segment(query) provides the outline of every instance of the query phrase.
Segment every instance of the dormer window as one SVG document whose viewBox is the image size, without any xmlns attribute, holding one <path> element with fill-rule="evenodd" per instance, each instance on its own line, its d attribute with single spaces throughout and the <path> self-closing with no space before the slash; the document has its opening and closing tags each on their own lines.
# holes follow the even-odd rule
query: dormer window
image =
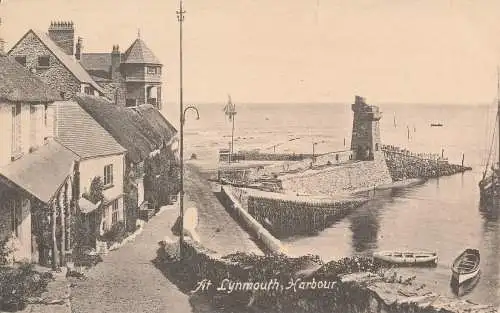
<svg viewBox="0 0 500 313">
<path fill-rule="evenodd" d="M 50 65 L 50 56 L 39 56 L 38 59 L 38 68 L 48 68 Z"/>
<path fill-rule="evenodd" d="M 16 61 L 23 66 L 26 66 L 26 56 L 17 56 L 15 57 L 15 61 Z"/>
</svg>

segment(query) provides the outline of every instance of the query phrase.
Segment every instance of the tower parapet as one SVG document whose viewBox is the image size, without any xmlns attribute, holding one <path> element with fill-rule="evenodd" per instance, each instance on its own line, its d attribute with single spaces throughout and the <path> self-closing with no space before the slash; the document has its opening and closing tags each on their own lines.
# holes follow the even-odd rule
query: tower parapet
<svg viewBox="0 0 500 313">
<path fill-rule="evenodd" d="M 368 160 L 374 160 L 377 155 L 380 154 L 380 135 L 379 120 L 381 119 L 382 115 L 378 107 L 373 105 L 368 105 L 363 97 L 356 96 L 354 102 L 351 107 L 354 113 L 351 145 L 351 149 L 354 153 L 354 159 L 363 161 Z"/>
</svg>

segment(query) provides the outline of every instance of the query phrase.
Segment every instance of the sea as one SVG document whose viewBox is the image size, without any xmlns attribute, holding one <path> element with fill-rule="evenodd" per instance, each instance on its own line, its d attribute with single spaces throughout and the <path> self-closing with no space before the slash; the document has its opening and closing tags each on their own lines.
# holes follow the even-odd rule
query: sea
<svg viewBox="0 0 500 313">
<path fill-rule="evenodd" d="M 500 219 L 480 211 L 478 183 L 487 164 L 496 161 L 496 156 L 488 161 L 489 151 L 498 151 L 497 139 L 493 140 L 496 107 L 494 102 L 488 104 L 378 104 L 383 114 L 380 124 L 382 143 L 403 147 L 415 152 L 434 153 L 447 157 L 450 162 L 471 166 L 473 171 L 429 180 L 424 184 L 403 189 L 375 192 L 370 201 L 330 227 L 313 235 L 287 238 L 282 241 L 292 254 L 318 254 L 324 261 L 357 255 L 369 255 L 376 250 L 417 249 L 437 251 L 440 260 L 436 268 L 408 269 L 403 273 L 417 276 L 418 280 L 442 295 L 464 299 L 477 303 L 500 305 Z M 237 115 L 234 120 L 234 151 L 257 149 L 270 152 L 312 153 L 313 147 L 317 154 L 350 148 L 352 124 L 351 103 L 320 103 L 298 104 L 288 103 L 276 104 L 254 103 L 250 104 L 236 104 Z M 233 123 L 224 115 L 222 104 L 198 104 L 199 120 L 194 112 L 187 111 L 185 127 L 185 155 L 210 160 L 216 165 L 218 149 L 229 147 Z M 450 289 L 451 263 L 464 249 L 469 247 L 479 249 L 481 254 L 481 273 L 479 279 L 473 287 L 462 295 L 457 295 Z M 164 113 L 170 119 L 179 117 L 175 107 L 169 107 L 172 114 Z M 441 127 L 431 127 L 431 123 L 443 124 Z"/>
</svg>

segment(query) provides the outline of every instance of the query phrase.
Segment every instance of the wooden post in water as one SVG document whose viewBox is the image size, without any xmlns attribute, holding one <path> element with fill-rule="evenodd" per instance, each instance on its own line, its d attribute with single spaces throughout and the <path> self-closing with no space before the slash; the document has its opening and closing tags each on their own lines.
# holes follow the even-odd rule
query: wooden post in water
<svg viewBox="0 0 500 313">
<path fill-rule="evenodd" d="M 462 159 L 461 163 L 462 169 L 463 171 L 464 163 L 464 152 L 462 155 Z"/>
<path fill-rule="evenodd" d="M 444 159 L 444 149 L 442 149 L 442 151 L 441 158 Z"/>
<path fill-rule="evenodd" d="M 407 126 L 407 134 L 408 142 L 410 139 L 410 132 L 408 124 Z"/>
</svg>

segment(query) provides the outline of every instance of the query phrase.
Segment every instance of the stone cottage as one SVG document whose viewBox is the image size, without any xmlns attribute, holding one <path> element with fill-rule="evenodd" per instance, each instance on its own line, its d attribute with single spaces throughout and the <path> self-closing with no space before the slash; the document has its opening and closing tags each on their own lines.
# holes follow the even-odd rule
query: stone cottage
<svg viewBox="0 0 500 313">
<path fill-rule="evenodd" d="M 75 94 L 80 93 L 92 94 L 97 96 L 104 95 L 104 90 L 98 85 L 81 65 L 72 55 L 73 51 L 71 40 L 71 36 L 67 36 L 67 32 L 72 32 L 73 25 L 68 24 L 50 28 L 48 34 L 42 32 L 37 30 L 30 30 L 12 47 L 8 53 L 11 56 L 20 64 L 26 67 L 28 70 L 37 75 L 46 83 L 60 94 L 63 99 L 71 99 Z"/>
<path fill-rule="evenodd" d="M 84 53 L 83 39 L 79 37 L 75 40 L 75 28 L 73 22 L 52 22 L 46 34 L 40 31 L 30 30 L 10 49 L 9 55 L 14 56 L 18 62 L 38 74 L 46 82 L 61 93 L 65 99 L 69 99 L 78 93 L 83 93 L 98 96 L 104 96 L 116 104 L 124 106 L 135 106 L 143 104 L 150 104 L 160 109 L 162 98 L 161 86 L 162 82 L 162 64 L 141 38 L 138 38 L 122 53 L 118 45 L 113 45 L 110 52 L 102 53 Z"/>
</svg>

